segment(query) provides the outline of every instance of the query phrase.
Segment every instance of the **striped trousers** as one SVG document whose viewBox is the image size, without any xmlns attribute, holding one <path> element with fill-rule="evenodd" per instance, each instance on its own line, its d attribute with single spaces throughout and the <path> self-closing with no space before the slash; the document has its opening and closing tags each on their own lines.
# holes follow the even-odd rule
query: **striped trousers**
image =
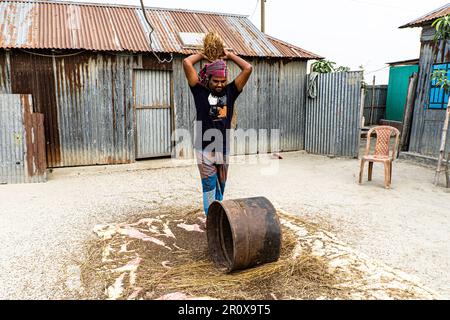
<svg viewBox="0 0 450 320">
<path fill-rule="evenodd" d="M 202 184 L 203 198 L 203 203 L 205 215 L 207 215 L 209 207 L 213 201 L 222 201 L 224 194 L 228 171 L 229 161 L 228 162 L 229 157 L 228 156 L 218 152 L 196 151 L 196 157 Z"/>
</svg>

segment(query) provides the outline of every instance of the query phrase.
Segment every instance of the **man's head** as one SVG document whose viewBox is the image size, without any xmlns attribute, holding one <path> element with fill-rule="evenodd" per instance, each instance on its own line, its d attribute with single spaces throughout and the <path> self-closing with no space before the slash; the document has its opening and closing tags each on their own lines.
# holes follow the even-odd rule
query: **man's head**
<svg viewBox="0 0 450 320">
<path fill-rule="evenodd" d="M 200 82 L 203 86 L 207 87 L 214 92 L 218 93 L 222 92 L 227 83 L 228 70 L 226 64 L 223 60 L 217 60 L 209 64 L 206 64 L 204 68 L 200 71 L 199 76 Z"/>
<path fill-rule="evenodd" d="M 217 96 L 220 96 L 223 92 L 224 89 L 227 84 L 227 77 L 213 76 L 212 75 L 209 79 L 208 86 L 211 91 Z"/>
</svg>

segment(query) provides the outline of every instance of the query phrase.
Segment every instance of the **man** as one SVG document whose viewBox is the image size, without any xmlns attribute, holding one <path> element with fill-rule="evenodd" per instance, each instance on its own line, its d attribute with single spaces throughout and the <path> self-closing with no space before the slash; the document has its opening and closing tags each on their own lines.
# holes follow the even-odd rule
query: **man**
<svg viewBox="0 0 450 320">
<path fill-rule="evenodd" d="M 234 81 L 228 84 L 228 70 L 226 64 L 223 60 L 217 60 L 207 65 L 197 74 L 194 65 L 207 57 L 200 53 L 192 55 L 185 59 L 183 63 L 185 73 L 195 102 L 197 117 L 197 122 L 202 128 L 196 132 L 195 145 L 196 156 L 202 182 L 204 211 L 207 216 L 209 205 L 215 200 L 222 201 L 227 178 L 228 164 L 229 134 L 235 101 L 243 90 L 252 72 L 252 65 L 236 55 L 225 50 L 223 58 L 232 61 L 238 65 L 241 71 Z"/>
</svg>

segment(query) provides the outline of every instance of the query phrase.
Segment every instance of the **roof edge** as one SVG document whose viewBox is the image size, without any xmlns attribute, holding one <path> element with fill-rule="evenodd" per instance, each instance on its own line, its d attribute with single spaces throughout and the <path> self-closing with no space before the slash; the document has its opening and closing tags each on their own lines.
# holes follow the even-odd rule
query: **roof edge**
<svg viewBox="0 0 450 320">
<path fill-rule="evenodd" d="M 419 64 L 420 60 L 419 58 L 414 58 L 416 59 L 410 59 L 397 61 L 389 62 L 385 63 L 388 64 L 389 66 L 402 65 L 412 65 Z"/>
<path fill-rule="evenodd" d="M 56 0 L 50 0 L 52 1 L 44 0 L 2 0 L 2 2 L 9 3 L 25 3 L 48 4 L 73 5 L 82 6 L 98 7 L 115 8 L 141 9 L 140 5 L 113 4 L 98 3 L 92 2 L 84 2 Z M 200 14 L 210 14 L 222 16 L 227 16 L 243 18 L 248 18 L 248 15 L 237 14 L 233 13 L 228 13 L 207 11 L 195 10 L 190 10 L 178 8 L 173 8 L 151 7 L 145 6 L 145 9 L 156 11 L 186 12 Z"/>
<path fill-rule="evenodd" d="M 399 29 L 414 28 L 427 26 L 432 24 L 433 20 L 427 20 L 429 21 L 424 21 L 416 23 L 411 23 L 413 22 L 398 27 Z"/>
<path fill-rule="evenodd" d="M 406 28 L 420 27 L 433 23 L 431 22 L 439 17 L 427 19 L 423 21 L 419 21 L 438 12 L 446 8 L 450 7 L 450 3 L 448 3 L 423 15 L 418 18 L 414 19 L 414 20 L 399 27 L 399 29 Z"/>
<path fill-rule="evenodd" d="M 297 57 L 299 58 L 307 60 L 318 60 L 323 59 L 325 58 L 321 56 L 306 50 L 279 39 L 264 33 L 264 34 L 268 39 L 273 41 L 278 42 L 283 45 L 287 46 L 294 49 L 295 50 L 299 50 L 306 53 L 306 54 L 312 56 L 310 57 Z"/>
</svg>

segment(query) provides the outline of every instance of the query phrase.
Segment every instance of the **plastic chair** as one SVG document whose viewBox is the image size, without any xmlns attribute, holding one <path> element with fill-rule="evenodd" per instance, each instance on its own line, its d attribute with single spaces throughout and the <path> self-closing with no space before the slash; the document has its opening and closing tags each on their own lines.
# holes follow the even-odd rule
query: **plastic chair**
<svg viewBox="0 0 450 320">
<path fill-rule="evenodd" d="M 367 144 L 364 157 L 362 157 L 360 166 L 359 183 L 362 183 L 364 168 L 366 162 L 369 162 L 368 175 L 368 181 L 372 181 L 373 162 L 381 162 L 384 164 L 385 174 L 385 188 L 390 188 L 392 180 L 392 162 L 396 159 L 399 142 L 400 131 L 392 126 L 378 126 L 369 130 L 367 137 Z M 374 132 L 376 136 L 376 141 L 374 153 L 370 155 L 370 150 L 372 135 Z M 395 136 L 395 142 L 391 144 L 391 136 Z"/>
</svg>

